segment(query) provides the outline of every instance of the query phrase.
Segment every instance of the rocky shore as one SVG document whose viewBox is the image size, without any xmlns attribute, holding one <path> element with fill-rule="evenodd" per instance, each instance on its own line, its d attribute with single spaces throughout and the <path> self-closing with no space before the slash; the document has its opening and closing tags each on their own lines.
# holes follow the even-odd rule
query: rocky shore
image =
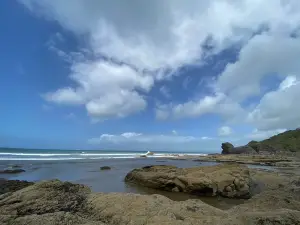
<svg viewBox="0 0 300 225">
<path fill-rule="evenodd" d="M 0 225 L 54 225 L 58 224 L 77 225 L 81 224 L 88 225 L 236 225 L 300 225 L 300 129 L 289 131 L 260 142 L 251 141 L 245 146 L 235 147 L 229 143 L 222 143 L 222 154 L 193 157 L 187 156 L 171 157 L 178 160 L 191 159 L 200 163 L 205 161 L 218 162 L 220 165 L 202 167 L 182 168 L 167 165 L 155 166 L 148 166 L 130 171 L 125 178 L 126 183 L 177 194 L 184 193 L 199 196 L 208 196 L 222 200 L 222 198 L 243 199 L 243 203 L 234 206 L 229 209 L 216 208 L 198 199 L 191 199 L 184 201 L 174 201 L 161 195 L 145 195 L 125 193 L 93 193 L 88 186 L 53 180 L 35 183 L 23 181 L 16 181 L 0 180 Z M 24 172 L 17 168 L 9 168 L 5 173 Z M 251 165 L 256 165 L 264 167 L 260 169 L 248 167 Z M 264 170 L 265 166 L 272 166 L 274 170 Z M 111 167 L 102 167 L 101 170 L 109 170 Z"/>
<path fill-rule="evenodd" d="M 56 180 L 46 181 L 33 184 L 27 182 L 21 185 L 22 181 L 7 181 L 5 190 L 0 197 L 0 224 L 31 225 L 66 224 L 105 225 L 154 225 L 158 224 L 187 225 L 267 225 L 275 224 L 293 225 L 300 224 L 300 177 L 295 175 L 288 177 L 275 172 L 270 172 L 253 169 L 249 169 L 243 165 L 233 164 L 226 164 L 217 166 L 182 169 L 169 166 L 151 166 L 134 170 L 127 175 L 126 180 L 142 185 L 154 187 L 162 187 L 168 191 L 174 191 L 174 185 L 181 191 L 194 192 L 194 194 L 200 194 L 210 186 L 209 195 L 223 195 L 236 198 L 243 197 L 239 192 L 239 188 L 249 186 L 247 190 L 248 198 L 244 203 L 233 207 L 228 210 L 222 210 L 209 205 L 197 199 L 182 201 L 173 201 L 161 195 L 147 195 L 116 193 L 92 193 L 87 186 Z M 253 189 L 259 189 L 256 193 Z"/>
<path fill-rule="evenodd" d="M 224 197 L 235 198 L 250 198 L 251 196 L 250 189 L 251 181 L 249 169 L 245 166 L 234 164 L 221 164 L 221 165 L 205 167 L 187 168 L 179 168 L 172 166 L 149 166 L 134 170 L 127 174 L 125 181 L 139 184 L 147 187 L 174 192 L 183 192 L 197 195 L 212 196 L 220 195 Z"/>
</svg>

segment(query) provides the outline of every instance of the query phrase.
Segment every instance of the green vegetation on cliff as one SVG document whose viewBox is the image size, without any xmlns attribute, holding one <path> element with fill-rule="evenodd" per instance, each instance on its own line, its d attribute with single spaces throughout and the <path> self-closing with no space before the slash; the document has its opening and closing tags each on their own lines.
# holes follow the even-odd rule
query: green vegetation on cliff
<svg viewBox="0 0 300 225">
<path fill-rule="evenodd" d="M 259 142 L 253 141 L 252 141 L 247 144 L 258 152 L 300 152 L 300 129 L 295 129 L 297 130 L 292 130 L 273 136 L 270 138 Z"/>
</svg>

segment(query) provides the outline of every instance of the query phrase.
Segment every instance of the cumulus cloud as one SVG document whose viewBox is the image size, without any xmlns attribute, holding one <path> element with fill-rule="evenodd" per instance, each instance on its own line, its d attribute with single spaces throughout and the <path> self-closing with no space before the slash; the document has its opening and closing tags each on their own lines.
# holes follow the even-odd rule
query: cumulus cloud
<svg viewBox="0 0 300 225">
<path fill-rule="evenodd" d="M 239 59 L 234 63 L 228 64 L 218 80 L 216 85 L 218 89 L 232 98 L 238 101 L 243 101 L 249 97 L 261 94 L 261 80 L 267 75 L 274 74 L 280 77 L 285 77 L 291 74 L 300 74 L 300 66 L 298 59 L 300 56 L 300 43 L 299 39 L 290 37 L 290 33 L 286 33 L 284 36 L 281 34 L 266 34 L 258 35 L 251 39 L 242 49 L 239 55 Z"/>
<path fill-rule="evenodd" d="M 166 144 L 183 143 L 188 143 L 192 142 L 199 141 L 200 138 L 197 138 L 193 136 L 168 135 L 160 134 L 162 135 L 150 135 L 138 133 L 130 132 L 126 132 L 128 133 L 123 133 L 119 135 L 106 134 L 102 134 L 101 136 L 97 138 L 93 138 L 87 141 L 91 144 L 99 144 L 104 142 L 125 143 L 143 143 L 147 144 L 156 143 Z"/>
<path fill-rule="evenodd" d="M 295 76 L 289 76 L 284 80 L 282 81 L 277 90 L 268 93 L 264 95 L 260 102 L 254 110 L 249 113 L 248 117 L 248 121 L 256 126 L 260 130 L 267 130 L 288 129 L 292 129 L 296 128 L 300 126 L 300 107 L 299 103 L 300 89 L 300 83 Z"/>
<path fill-rule="evenodd" d="M 212 114 L 216 114 L 222 116 L 224 120 L 233 122 L 237 121 L 241 121 L 245 116 L 245 110 L 241 107 L 239 103 L 233 101 L 223 94 L 221 93 L 217 93 L 214 95 L 208 95 L 204 97 L 197 98 L 184 103 L 174 104 L 175 103 L 167 104 L 163 104 L 157 105 L 156 110 L 156 118 L 160 120 L 165 120 L 169 118 L 179 119 L 182 118 L 192 118 L 199 117 L 203 115 L 211 113 Z"/>
<path fill-rule="evenodd" d="M 221 136 L 228 136 L 232 134 L 233 133 L 233 129 L 232 131 L 231 127 L 225 126 L 221 127 L 218 129 L 218 135 Z"/>
<path fill-rule="evenodd" d="M 118 0 L 113 2 L 93 0 L 89 1 L 81 0 L 73 0 L 71 4 L 65 1 L 55 0 L 18 0 L 29 9 L 39 15 L 58 22 L 64 28 L 80 37 L 84 35 L 88 51 L 80 52 L 81 57 L 75 59 L 71 56 L 70 78 L 75 82 L 75 87 L 63 87 L 44 96 L 46 100 L 61 104 L 84 105 L 91 116 L 96 118 L 123 117 L 144 110 L 147 105 L 146 96 L 157 80 L 166 79 L 174 75 L 179 68 L 192 64 L 202 65 L 210 55 L 216 54 L 233 45 L 246 46 L 242 49 L 238 62 L 227 66 L 216 84 L 217 93 L 222 93 L 232 99 L 259 93 L 257 85 L 261 76 L 266 72 L 293 73 L 299 69 L 295 63 L 299 53 L 299 42 L 296 38 L 292 39 L 289 34 L 297 31 L 300 19 L 300 4 L 298 0 L 281 1 L 245 0 L 238 1 L 226 0 L 217 0 L 207 1 L 189 0 L 185 1 L 177 0 L 128 1 Z M 165 118 L 172 114 L 176 117 L 191 117 L 203 115 L 221 109 L 215 105 L 221 105 L 225 108 L 228 104 L 221 100 L 220 95 L 216 94 L 199 100 L 175 105 L 167 112 L 160 107 L 156 111 L 157 118 Z M 225 116 L 229 116 L 235 111 L 230 105 Z M 252 38 L 254 34 L 263 32 L 269 34 Z M 282 63 L 281 59 L 285 58 L 286 62 Z"/>
<path fill-rule="evenodd" d="M 201 137 L 185 135 L 175 134 L 147 134 L 131 132 L 125 132 L 127 133 L 115 134 L 103 134 L 98 137 L 92 138 L 88 140 L 88 144 L 92 146 L 105 146 L 108 148 L 118 149 L 119 147 L 140 150 L 145 150 L 149 149 L 154 150 L 160 150 L 165 151 L 167 150 L 174 151 L 174 150 L 183 152 L 188 151 L 214 152 L 219 151 L 220 147 L 221 141 L 214 138 L 208 137 Z"/>
<path fill-rule="evenodd" d="M 256 129 L 254 130 L 253 131 L 253 132 L 247 135 L 246 134 L 246 138 L 251 140 L 260 141 L 268 138 L 275 135 L 282 133 L 286 131 L 286 129 L 280 129 L 264 131 L 260 131 Z"/>
</svg>

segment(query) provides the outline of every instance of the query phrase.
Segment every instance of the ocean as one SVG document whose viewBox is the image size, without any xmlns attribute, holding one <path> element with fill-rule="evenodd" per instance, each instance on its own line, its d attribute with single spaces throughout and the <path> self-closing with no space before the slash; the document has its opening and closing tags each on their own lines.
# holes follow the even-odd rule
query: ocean
<svg viewBox="0 0 300 225">
<path fill-rule="evenodd" d="M 78 150 L 49 150 L 27 149 L 18 149 L 2 148 L 0 151 L 0 160 L 26 160 L 33 161 L 38 160 L 36 161 L 65 160 L 88 160 L 111 159 L 125 159 L 138 158 L 147 153 L 144 151 L 124 151 L 102 150 L 90 150 L 86 151 Z M 203 153 L 199 153 L 191 152 L 190 153 L 184 152 L 170 152 L 154 151 L 154 155 L 147 157 L 154 158 L 175 157 L 175 155 L 207 155 Z"/>
</svg>

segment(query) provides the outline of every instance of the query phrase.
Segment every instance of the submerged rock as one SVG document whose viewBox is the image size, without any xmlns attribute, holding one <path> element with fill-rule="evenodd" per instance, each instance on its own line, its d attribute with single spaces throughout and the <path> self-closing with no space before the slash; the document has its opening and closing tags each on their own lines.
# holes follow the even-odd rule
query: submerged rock
<svg viewBox="0 0 300 225">
<path fill-rule="evenodd" d="M 111 170 L 111 167 L 107 166 L 103 166 L 99 168 L 101 169 L 99 170 Z"/>
<path fill-rule="evenodd" d="M 173 192 L 183 192 L 203 196 L 214 196 L 219 195 L 231 198 L 249 198 L 251 195 L 250 190 L 251 180 L 249 174 L 249 170 L 246 166 L 235 164 L 225 164 L 221 165 L 205 167 L 185 168 L 184 169 L 173 166 L 149 166 L 139 169 L 135 169 L 127 174 L 124 181 L 135 183 L 147 187 Z"/>
<path fill-rule="evenodd" d="M 16 169 L 10 168 L 12 169 L 8 168 L 10 169 L 0 170 L 0 174 L 15 174 L 25 172 L 25 170 L 21 169 Z"/>
</svg>

